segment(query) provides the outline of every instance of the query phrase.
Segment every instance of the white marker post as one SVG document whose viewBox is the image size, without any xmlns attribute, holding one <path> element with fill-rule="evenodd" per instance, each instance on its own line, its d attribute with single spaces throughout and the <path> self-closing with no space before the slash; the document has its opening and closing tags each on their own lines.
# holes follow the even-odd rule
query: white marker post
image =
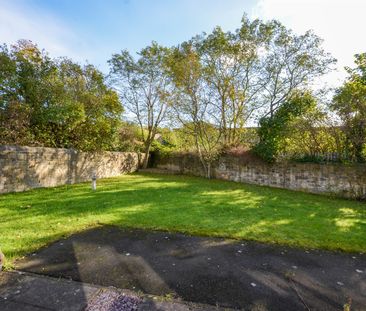
<svg viewBox="0 0 366 311">
<path fill-rule="evenodd" d="M 93 173 L 92 178 L 92 182 L 91 186 L 93 191 L 97 190 L 96 189 L 96 182 L 97 178 L 95 173 Z"/>
</svg>

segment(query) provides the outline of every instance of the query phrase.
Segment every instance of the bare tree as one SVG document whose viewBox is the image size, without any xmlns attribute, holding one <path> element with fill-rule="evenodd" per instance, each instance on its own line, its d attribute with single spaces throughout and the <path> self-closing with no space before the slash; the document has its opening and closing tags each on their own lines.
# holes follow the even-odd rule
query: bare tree
<svg viewBox="0 0 366 311">
<path fill-rule="evenodd" d="M 148 164 L 148 156 L 158 128 L 166 118 L 170 97 L 168 92 L 169 86 L 169 79 L 165 69 L 165 58 L 169 50 L 159 45 L 153 41 L 152 45 L 143 49 L 138 53 L 139 57 L 136 61 L 128 51 L 123 51 L 119 54 L 114 54 L 109 62 L 111 69 L 110 75 L 113 83 L 121 98 L 125 107 L 139 125 L 144 144 L 144 150 L 145 156 L 143 162 L 143 167 L 146 168 Z"/>
</svg>

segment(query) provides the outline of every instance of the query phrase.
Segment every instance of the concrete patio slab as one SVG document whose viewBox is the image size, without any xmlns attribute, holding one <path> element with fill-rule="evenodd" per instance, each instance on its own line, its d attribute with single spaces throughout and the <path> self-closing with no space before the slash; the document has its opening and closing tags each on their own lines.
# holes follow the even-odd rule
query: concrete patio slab
<svg viewBox="0 0 366 311">
<path fill-rule="evenodd" d="M 249 310 L 343 310 L 344 304 L 350 304 L 353 310 L 366 310 L 366 255 L 358 254 L 301 249 L 243 241 L 237 241 L 218 238 L 197 237 L 156 231 L 132 230 L 122 230 L 108 225 L 76 234 L 67 239 L 59 241 L 17 262 L 16 269 L 89 283 L 133 290 L 141 293 L 162 296 L 171 299 L 178 299 L 207 305 Z"/>
</svg>

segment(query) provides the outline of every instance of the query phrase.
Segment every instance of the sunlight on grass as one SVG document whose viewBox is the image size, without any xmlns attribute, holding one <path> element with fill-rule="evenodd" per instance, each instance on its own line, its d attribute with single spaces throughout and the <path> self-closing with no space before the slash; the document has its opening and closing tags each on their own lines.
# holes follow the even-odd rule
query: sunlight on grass
<svg viewBox="0 0 366 311">
<path fill-rule="evenodd" d="M 347 219 L 341 218 L 343 219 L 335 219 L 335 223 L 338 228 L 343 231 L 347 231 L 352 230 L 352 226 L 353 228 L 358 222 L 358 220 L 356 219 Z"/>
<path fill-rule="evenodd" d="M 366 204 L 364 203 L 259 186 L 192 177 L 148 174 L 133 174 L 98 181 L 98 188 L 96 192 L 91 191 L 88 183 L 44 189 L 37 189 L 22 193 L 13 193 L 0 196 L 0 224 L 1 228 L 0 243 L 2 249 L 8 258 L 14 259 L 56 240 L 87 228 L 105 224 L 136 228 L 165 230 L 192 234 L 247 239 L 303 247 L 362 252 L 366 251 Z"/>
</svg>

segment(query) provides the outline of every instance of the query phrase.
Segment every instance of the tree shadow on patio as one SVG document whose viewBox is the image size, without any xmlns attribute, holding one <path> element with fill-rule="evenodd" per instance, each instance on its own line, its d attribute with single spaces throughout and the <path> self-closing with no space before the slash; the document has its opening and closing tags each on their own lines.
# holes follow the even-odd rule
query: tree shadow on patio
<svg viewBox="0 0 366 311">
<path fill-rule="evenodd" d="M 121 229 L 111 226 L 103 226 L 98 228 L 90 229 L 60 241 L 40 250 L 34 255 L 17 262 L 17 268 L 27 271 L 107 286 L 114 286 L 150 294 L 179 298 L 189 301 L 204 303 L 226 307 L 255 309 L 261 307 L 265 310 L 301 310 L 306 308 L 298 296 L 300 294 L 311 309 L 339 310 L 350 296 L 355 307 L 366 305 L 366 297 L 362 290 L 366 285 L 366 281 L 357 275 L 354 268 L 366 265 L 366 256 L 358 256 L 357 260 L 352 260 L 349 254 L 304 250 L 245 241 L 236 241 L 217 238 L 196 237 L 165 232 Z M 337 279 L 346 285 L 342 287 L 337 285 Z"/>
</svg>

